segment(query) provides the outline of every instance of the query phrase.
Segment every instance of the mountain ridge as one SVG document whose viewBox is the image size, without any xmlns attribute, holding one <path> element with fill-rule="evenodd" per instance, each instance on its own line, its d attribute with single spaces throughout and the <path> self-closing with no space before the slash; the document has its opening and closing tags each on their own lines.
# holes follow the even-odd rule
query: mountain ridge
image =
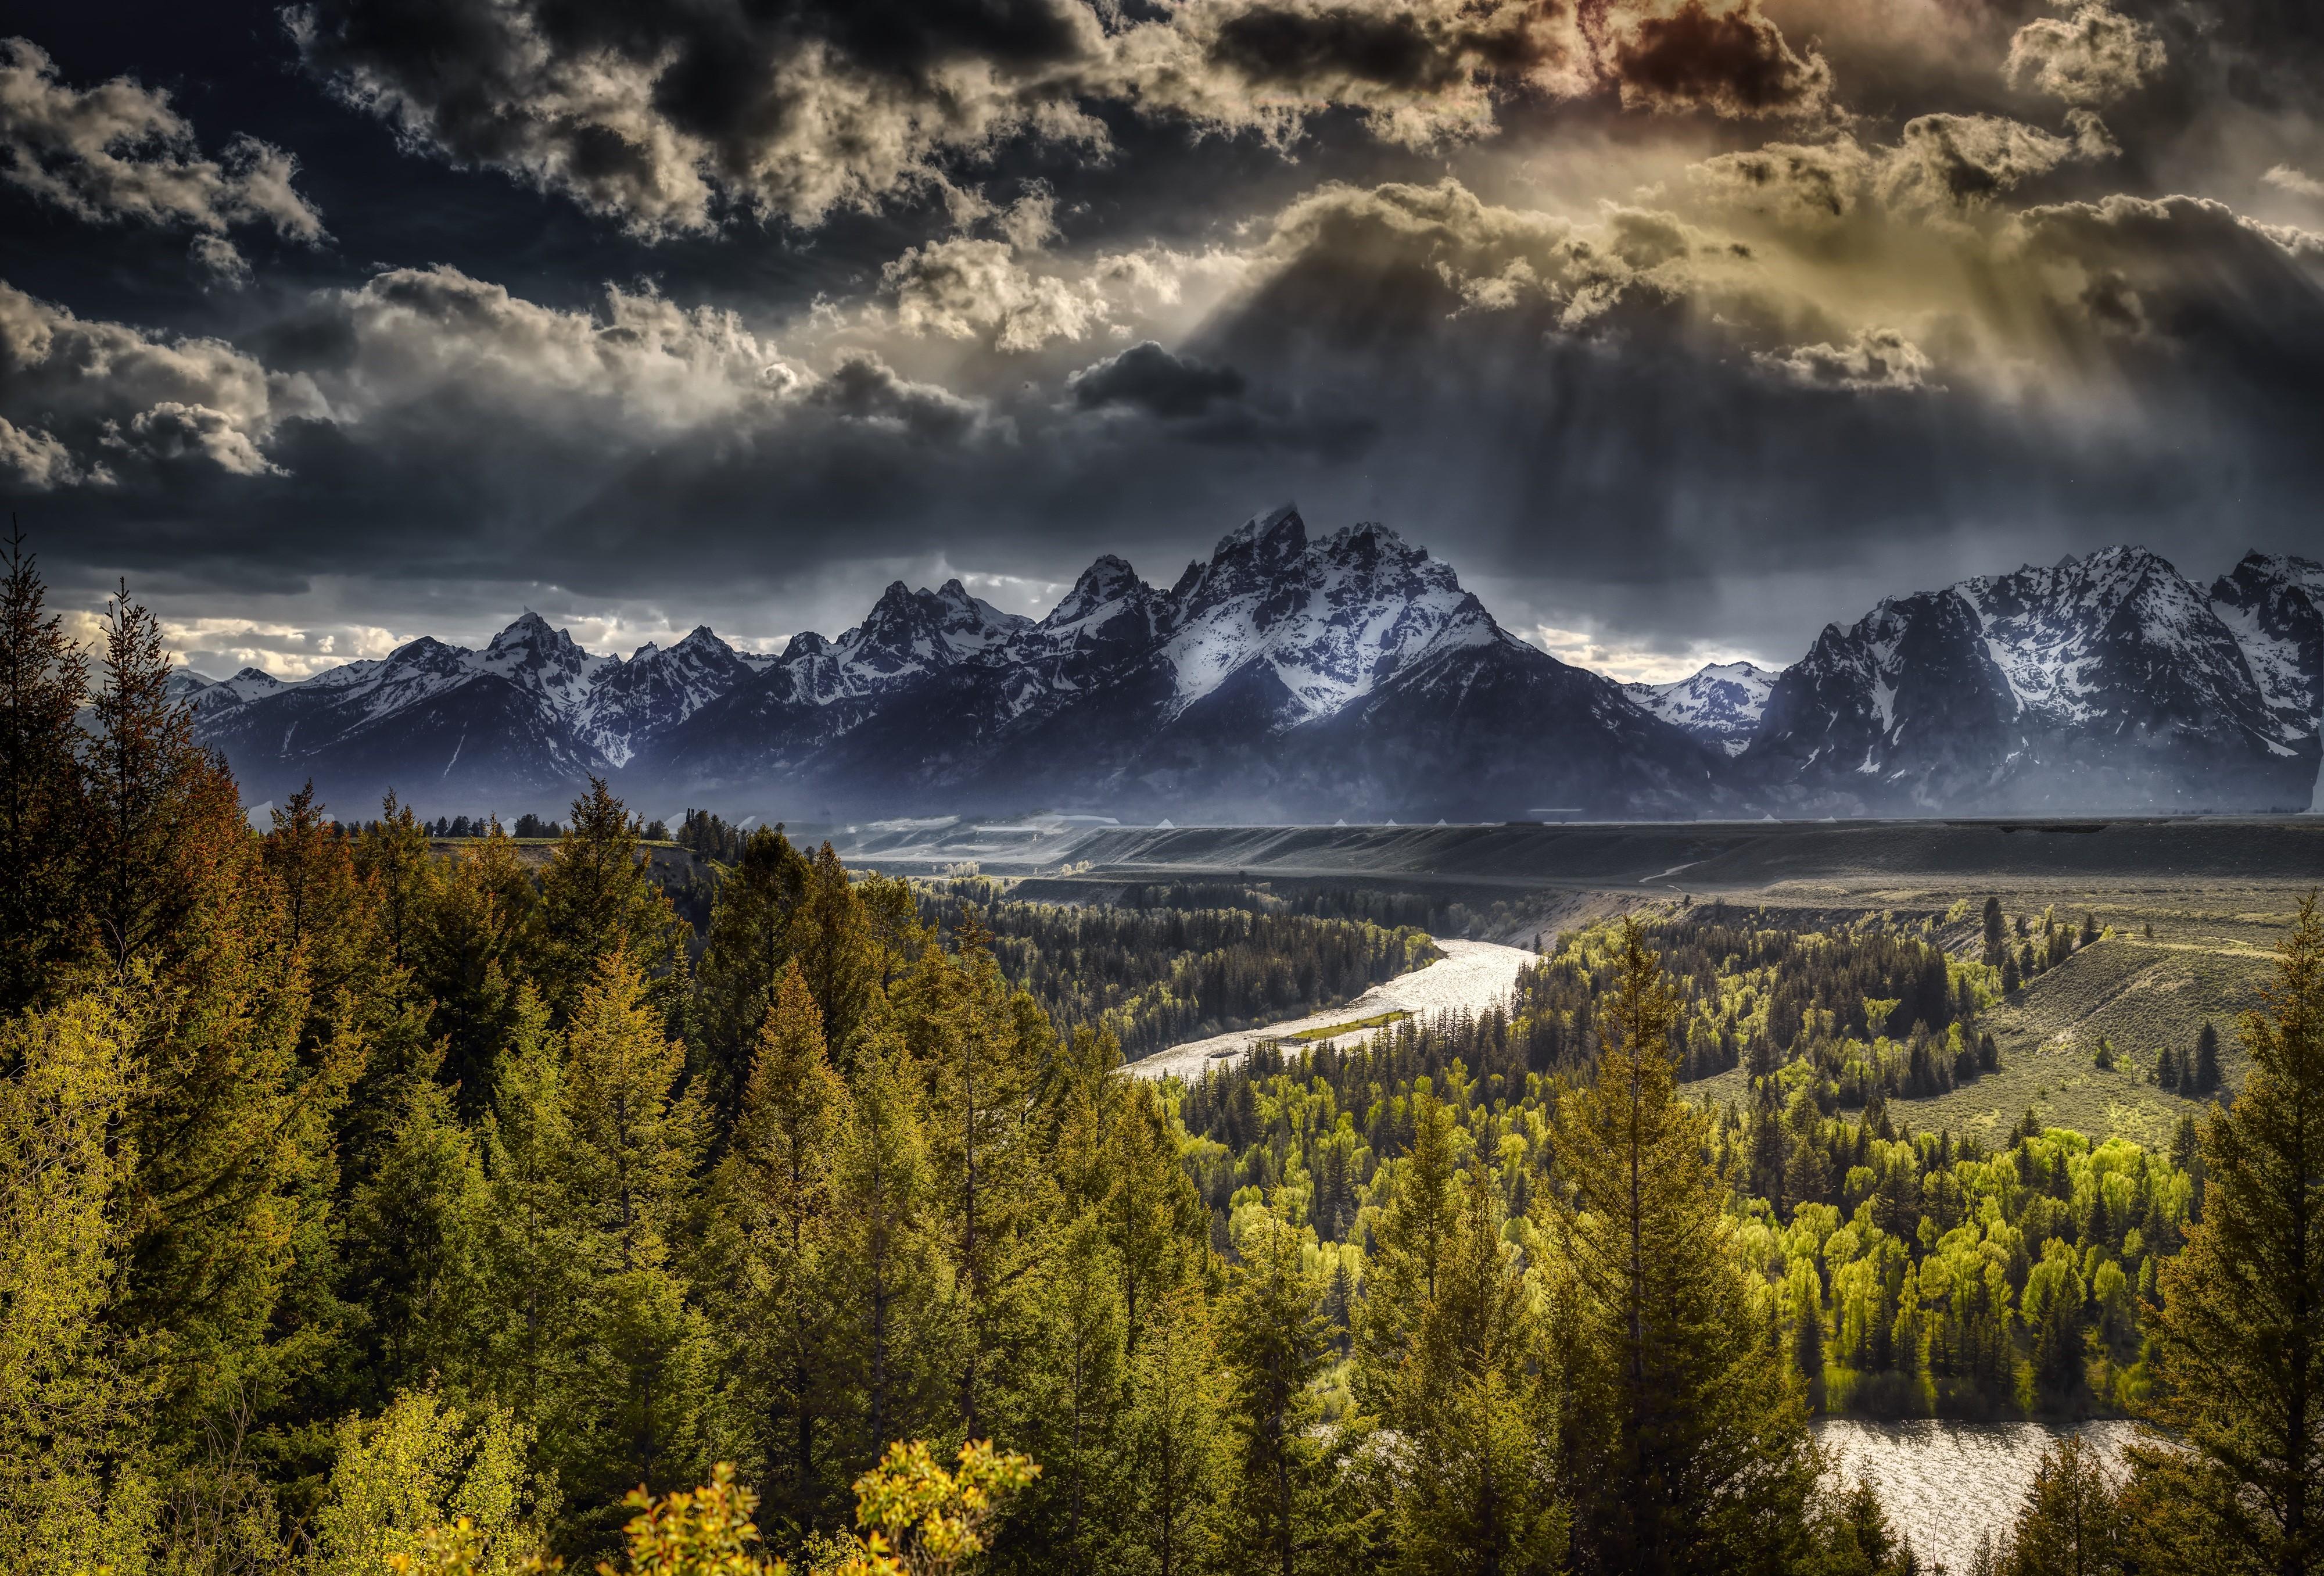
<svg viewBox="0 0 2324 1576">
<path fill-rule="evenodd" d="M 859 623 L 833 637 L 801 631 L 778 654 L 739 652 L 706 626 L 623 657 L 589 652 L 529 608 L 477 652 L 420 636 L 389 653 L 290 683 L 250 668 L 225 681 L 180 673 L 198 737 L 224 751 L 254 798 L 281 797 L 310 778 L 333 804 L 374 803 L 389 788 L 429 814 L 546 808 L 598 775 L 641 805 L 745 809 L 807 820 L 1098 805 L 1133 819 L 1517 819 L 1546 804 L 1604 817 L 2308 809 L 2315 801 L 2324 672 L 2324 565 L 2254 552 L 2205 589 L 2147 548 L 2123 547 L 1883 600 L 1852 624 L 1831 623 L 1789 668 L 1714 663 L 1674 684 L 1627 686 L 1562 660 L 1504 631 L 1446 563 L 1370 521 L 1314 539 L 1293 504 L 1252 516 L 1161 590 L 1117 555 L 1101 555 L 1042 618 L 1001 612 L 952 579 L 932 591 L 891 582 Z"/>
</svg>

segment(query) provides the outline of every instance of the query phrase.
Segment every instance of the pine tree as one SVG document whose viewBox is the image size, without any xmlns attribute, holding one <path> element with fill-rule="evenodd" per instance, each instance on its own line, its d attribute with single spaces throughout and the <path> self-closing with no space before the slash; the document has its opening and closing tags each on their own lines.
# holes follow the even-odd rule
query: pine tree
<svg viewBox="0 0 2324 1576">
<path fill-rule="evenodd" d="M 2091 1444 L 2070 1433 L 2043 1457 L 1996 1567 L 2012 1576 L 2112 1576 L 2126 1570 L 2126 1538 L 2117 1485 Z"/>
<path fill-rule="evenodd" d="M 795 963 L 794 921 L 804 899 L 810 875 L 809 864 L 777 829 L 761 826 L 742 844 L 739 860 L 720 884 L 711 912 L 688 1012 L 689 1041 L 709 1103 L 722 1127 L 731 1123 L 740 1106 L 756 1037 L 775 1000 L 778 983 Z"/>
<path fill-rule="evenodd" d="M 1517 1255 L 1502 1240 L 1503 1212 L 1498 1188 L 1473 1169 L 1455 1188 L 1455 1211 L 1442 1247 L 1434 1284 L 1416 1322 L 1410 1348 L 1391 1375 L 1373 1377 L 1367 1388 L 1380 1396 L 1379 1416 L 1405 1442 L 1396 1476 L 1395 1542 L 1411 1570 L 1507 1576 L 1561 1570 L 1569 1527 L 1554 1470 L 1561 1398 L 1542 1366 L 1530 1289 Z"/>
<path fill-rule="evenodd" d="M 78 762 L 87 740 L 77 715 L 88 697 L 87 659 L 63 631 L 60 617 L 44 613 L 45 588 L 16 531 L 8 542 L 7 574 L 0 581 L 0 1009 L 13 1013 L 51 995 L 65 967 L 86 957 L 94 938 L 89 933 L 83 863 L 89 853 Z"/>
<path fill-rule="evenodd" d="M 897 1018 L 915 1062 L 928 1081 L 927 1128 L 939 1240 L 949 1260 L 960 1341 L 954 1397 L 959 1425 L 974 1437 L 998 1427 L 991 1405 L 1004 1395 L 1020 1392 L 1030 1352 L 1021 1336 L 1034 1327 L 1027 1305 L 1036 1288 L 1033 1273 L 1043 1249 L 1041 1230 L 1054 1216 L 1056 1181 L 1035 1141 L 1039 1067 L 1055 1045 L 1047 1023 L 1028 996 L 1009 991 L 979 930 L 965 935 L 957 963 L 930 947 L 899 988 Z"/>
<path fill-rule="evenodd" d="M 1998 967 L 2004 959 L 2005 930 L 2003 912 L 1997 897 L 1989 895 L 1985 903 L 1982 915 L 1983 960 L 1988 967 Z"/>
<path fill-rule="evenodd" d="M 1372 1230 L 1377 1246 L 1366 1270 L 1366 1294 L 1358 1323 L 1354 1376 L 1359 1394 L 1368 1406 L 1394 1420 L 1390 1404 L 1398 1378 L 1413 1356 L 1415 1341 L 1439 1295 L 1439 1279 L 1461 1219 L 1461 1193 L 1455 1175 L 1452 1116 L 1425 1081 L 1415 1085 L 1411 1104 L 1413 1137 L 1409 1153 L 1396 1166 L 1394 1195 Z"/>
<path fill-rule="evenodd" d="M 2200 1031 L 2191 1067 L 2192 1093 L 2197 1097 L 2207 1098 L 2217 1092 L 2222 1083 L 2218 1057 L 2218 1037 L 2213 1025 L 2208 1020 Z"/>
<path fill-rule="evenodd" d="M 466 1117 L 479 1118 L 493 1099 L 499 1054 L 518 1031 L 520 990 L 534 972 L 538 896 L 512 842 L 496 821 L 441 866 L 429 895 L 427 912 L 410 949 L 412 991 L 432 1005 L 428 1031 L 444 1041 L 443 1075 L 457 1087 L 456 1104 Z"/>
<path fill-rule="evenodd" d="M 1236 1459 L 1226 1506 L 1235 1568 L 1268 1576 L 1290 1576 L 1342 1570 L 1346 1527 L 1333 1498 L 1342 1448 L 1337 1433 L 1323 1427 L 1314 1383 L 1330 1352 L 1328 1332 L 1321 1313 L 1322 1279 L 1304 1266 L 1301 1236 L 1277 1204 L 1242 1238 L 1242 1262 L 1231 1271 L 1218 1320 L 1220 1346 L 1229 1377 L 1236 1429 Z"/>
<path fill-rule="evenodd" d="M 826 842 L 810 863 L 791 935 L 794 954 L 835 1045 L 847 1046 L 871 1007 L 881 962 L 862 902 L 833 849 Z M 973 963 L 977 946 L 970 942 L 963 947 Z"/>
<path fill-rule="evenodd" d="M 1601 1002 L 1600 1064 L 1592 1083 L 1564 1093 L 1556 1111 L 1556 1153 L 1567 1190 L 1553 1198 L 1545 1225 L 1553 1267 L 1570 1295 L 1577 1324 L 1566 1450 L 1576 1498 L 1575 1554 L 1587 1569 L 1628 1571 L 1778 1569 L 1803 1534 L 1806 1500 L 1815 1480 L 1812 1446 L 1743 1276 L 1725 1251 L 1721 1191 L 1702 1157 L 1704 1118 L 1674 1096 L 1666 1042 L 1679 1001 L 1635 919 L 1625 921 L 1613 983 Z"/>
<path fill-rule="evenodd" d="M 753 1478 L 776 1512 L 804 1526 L 816 1522 L 843 1478 L 826 1470 L 834 1410 L 830 1287 L 832 1246 L 839 1229 L 835 1212 L 835 1173 L 846 1141 L 848 1092 L 828 1063 L 820 1015 L 794 964 L 781 974 L 761 1028 L 733 1142 L 720 1168 L 715 1199 L 720 1227 L 734 1236 L 731 1313 L 724 1322 L 728 1367 L 748 1413 L 742 1436 L 752 1442 Z"/>
<path fill-rule="evenodd" d="M 490 1204 L 478 1146 L 455 1118 L 448 1090 L 428 1079 L 404 1092 L 402 1117 L 373 1174 L 356 1189 L 349 1205 L 343 1297 L 359 1318 L 351 1371 L 357 1381 L 355 1405 L 367 1413 L 387 1405 L 398 1389 L 419 1388 L 438 1378 L 470 1394 L 490 1391 L 491 1370 L 483 1366 L 485 1212 Z"/>
<path fill-rule="evenodd" d="M 1125 1421 L 1131 1500 L 1121 1551 L 1126 1570 L 1155 1576 L 1203 1576 L 1219 1566 L 1222 1510 L 1229 1468 L 1226 1405 L 1207 1306 L 1195 1286 L 1183 1286 L 1169 1291 L 1156 1310 L 1149 1336 L 1138 1349 L 1130 1371 L 1130 1410 Z"/>
<path fill-rule="evenodd" d="M 707 1463 L 699 1459 L 708 1359 L 700 1313 L 687 1304 L 683 1283 L 669 1266 L 669 1249 L 706 1138 L 699 1102 L 675 1089 L 684 1066 L 684 1046 L 664 1039 L 640 968 L 618 946 L 601 959 L 571 1014 L 563 1080 L 568 1135 L 564 1192 L 580 1223 L 579 1258 L 591 1280 L 574 1364 L 577 1378 L 557 1461 L 559 1478 L 582 1503 L 611 1508 L 626 1488 L 693 1482 Z"/>
<path fill-rule="evenodd" d="M 840 1387 L 847 1413 L 843 1455 L 862 1465 L 875 1460 L 889 1442 L 928 1430 L 959 1340 L 937 1299 L 939 1247 L 929 1219 L 936 1188 L 927 1152 L 920 1074 L 896 1028 L 882 1019 L 871 1026 L 862 1040 L 850 1088 L 852 1109 L 835 1175 L 834 1321 Z"/>
<path fill-rule="evenodd" d="M 2213 1111 L 2200 1129 L 2204 1185 L 2201 1215 L 2181 1252 L 2161 1267 L 2161 1307 L 2149 1315 L 2161 1378 L 2158 1416 L 2184 1441 L 2216 1548 L 2255 1568 L 2287 1571 L 2315 1570 L 2324 1553 L 2324 1486 L 2319 1486 L 2318 1441 L 2324 1436 L 2324 918 L 2310 893 L 2281 948 L 2275 978 L 2241 1026 L 2251 1070 L 2233 1107 Z"/>
<path fill-rule="evenodd" d="M 574 1012 L 605 958 L 621 952 L 648 983 L 649 999 L 666 1010 L 682 982 L 684 924 L 648 873 L 637 825 L 602 779 L 592 778 L 589 791 L 574 801 L 571 828 L 558 842 L 540 882 L 542 943 L 539 970 L 543 996 L 560 1018 Z"/>
<path fill-rule="evenodd" d="M 128 978 L 138 962 L 166 968 L 203 940 L 202 910 L 229 877 L 220 870 L 244 854 L 246 833 L 235 785 L 220 765 L 193 742 L 189 710 L 169 695 L 170 667 L 156 618 L 129 598 L 124 585 L 107 608 L 99 684 L 88 709 L 95 739 L 87 753 L 89 871 L 88 891 L 99 947 L 118 977 Z"/>
<path fill-rule="evenodd" d="M 560 1341 L 574 1324 L 585 1276 L 581 1262 L 582 1225 L 567 1191 L 565 1160 L 571 1145 L 561 1039 L 549 1029 L 547 1007 L 529 987 L 519 991 L 508 1044 L 495 1058 L 493 1101 L 482 1125 L 481 1145 L 489 1203 L 485 1215 L 485 1309 L 498 1317 L 489 1324 L 487 1366 L 500 1377 L 500 1391 L 526 1419 L 544 1419 L 556 1409 L 564 1377 Z"/>
</svg>

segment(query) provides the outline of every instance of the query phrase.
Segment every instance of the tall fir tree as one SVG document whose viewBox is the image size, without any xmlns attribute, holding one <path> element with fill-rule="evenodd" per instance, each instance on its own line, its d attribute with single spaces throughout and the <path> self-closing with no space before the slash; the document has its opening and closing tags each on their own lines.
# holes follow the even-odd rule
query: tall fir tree
<svg viewBox="0 0 2324 1576">
<path fill-rule="evenodd" d="M 923 1079 L 899 1031 L 881 1016 L 862 1038 L 850 1090 L 852 1110 L 834 1176 L 833 1321 L 837 1351 L 835 1381 L 843 1392 L 843 1457 L 860 1467 L 875 1461 L 889 1443 L 931 1429 L 949 1395 L 957 1336 L 937 1285 L 943 1251 L 933 1222 L 936 1182 L 928 1152 Z"/>
<path fill-rule="evenodd" d="M 709 1463 L 701 1459 L 710 1361 L 700 1311 L 689 1304 L 669 1252 L 706 1138 L 699 1103 L 678 1089 L 684 1064 L 684 1046 L 663 1037 L 661 1013 L 647 999 L 647 982 L 636 963 L 619 945 L 603 957 L 575 1005 L 567 1034 L 564 1077 L 568 1128 L 567 1197 L 582 1221 L 581 1258 L 592 1278 L 578 1338 L 574 1413 L 567 1420 L 559 1478 L 587 1501 L 607 1507 L 606 1532 L 622 1490 L 641 1483 L 657 1490 L 690 1484 Z"/>
<path fill-rule="evenodd" d="M 1324 1282 L 1305 1263 L 1304 1240 L 1277 1200 L 1242 1236 L 1240 1262 L 1231 1272 L 1216 1324 L 1231 1398 L 1236 1456 L 1226 1503 L 1231 1568 L 1259 1576 L 1292 1576 L 1343 1570 L 1360 1535 L 1340 1498 L 1344 1444 L 1338 1432 L 1324 1425 L 1314 1382 L 1330 1354 L 1329 1330 L 1320 1309 Z"/>
<path fill-rule="evenodd" d="M 1174 1288 L 1157 1304 L 1148 1337 L 1138 1346 L 1130 1366 L 1129 1414 L 1125 1421 L 1130 1495 L 1122 1538 L 1122 1566 L 1140 1576 L 1203 1576 L 1219 1568 L 1222 1553 L 1222 1508 L 1230 1469 L 1226 1400 L 1207 1302 L 1191 1282 Z"/>
<path fill-rule="evenodd" d="M 603 779 L 592 778 L 589 790 L 573 802 L 570 825 L 556 844 L 540 880 L 541 941 L 537 968 L 542 994 L 560 1019 L 574 1012 L 607 957 L 622 953 L 644 981 L 648 997 L 668 1016 L 683 984 L 685 923 L 648 873 L 639 825 Z"/>
<path fill-rule="evenodd" d="M 84 864 L 91 852 L 81 780 L 81 757 L 88 742 L 78 714 L 88 698 L 88 659 L 64 632 L 60 617 L 45 611 L 46 588 L 18 533 L 11 533 L 5 577 L 0 577 L 0 1010 L 16 1012 L 56 994 L 69 967 L 87 957 L 92 944 Z"/>
<path fill-rule="evenodd" d="M 850 1101 L 846 1088 L 830 1065 L 819 1013 L 796 966 L 785 966 L 761 1029 L 733 1140 L 718 1170 L 713 1194 L 714 1234 L 732 1234 L 726 1276 L 725 1366 L 742 1402 L 738 1442 L 747 1443 L 753 1478 L 771 1515 L 803 1527 L 816 1524 L 847 1476 L 830 1470 L 836 1406 L 830 1288 L 839 1228 L 835 1216 L 836 1172 L 846 1144 Z"/>
<path fill-rule="evenodd" d="M 157 1508 L 154 1445 L 136 1350 L 106 1315 L 119 1293 L 118 1268 L 129 1244 L 124 1206 L 135 1150 L 115 1141 L 135 1076 L 132 1036 L 115 1010 L 96 997 L 82 997 L 63 1007 L 14 1017 L 0 1031 L 0 1564 L 10 1570 L 139 1570 L 144 1565 Z"/>
<path fill-rule="evenodd" d="M 2201 1218 L 2159 1275 L 2160 1305 L 2149 1313 L 2160 1378 L 2157 1415 L 2186 1445 L 2190 1480 L 2216 1547 L 2242 1567 L 2288 1573 L 2324 1569 L 2324 918 L 2311 892 L 2281 947 L 2275 976 L 2240 1028 L 2250 1070 L 2233 1106 L 2212 1111 L 2199 1129 L 2204 1184 Z"/>
<path fill-rule="evenodd" d="M 723 1123 L 731 1123 L 740 1106 L 761 1025 L 773 1005 L 778 984 L 794 963 L 794 922 L 804 900 L 811 873 L 808 862 L 776 828 L 760 827 L 742 843 L 738 859 L 718 885 L 697 965 L 688 1018 L 689 1044 L 710 1104 Z"/>
<path fill-rule="evenodd" d="M 1635 919 L 1626 920 L 1600 1020 L 1602 1050 L 1594 1079 L 1562 1096 L 1555 1115 L 1556 1152 L 1564 1190 L 1553 1194 L 1545 1223 L 1552 1267 L 1572 1307 L 1572 1392 L 1564 1450 L 1576 1495 L 1574 1554 L 1582 1569 L 1635 1573 L 1781 1570 L 1796 1556 L 1816 1470 L 1812 1442 L 1744 1276 L 1727 1250 L 1722 1193 L 1703 1157 L 1705 1118 L 1675 1097 L 1667 1041 L 1679 1000 Z"/>
</svg>

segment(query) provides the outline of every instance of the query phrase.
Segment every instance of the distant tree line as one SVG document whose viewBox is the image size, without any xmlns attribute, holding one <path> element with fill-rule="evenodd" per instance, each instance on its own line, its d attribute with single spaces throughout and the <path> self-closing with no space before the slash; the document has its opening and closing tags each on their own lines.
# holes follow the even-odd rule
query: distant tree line
<svg viewBox="0 0 2324 1576">
<path fill-rule="evenodd" d="M 1424 965 L 1441 955 L 1425 933 L 1408 926 L 1387 928 L 1366 920 L 1316 917 L 1263 905 L 1212 908 L 1158 905 L 1149 900 L 1134 907 L 1076 906 L 1010 901 L 1001 885 L 982 877 L 919 883 L 921 921 L 938 933 L 953 933 L 974 917 L 1005 978 L 1031 995 L 1062 1030 L 1085 1027 L 1113 1036 L 1127 1060 L 1135 1060 L 1186 1039 L 1293 1017 L 1357 998 L 1370 987 Z M 1213 889 L 1179 888 L 1174 893 L 1194 903 Z"/>
</svg>

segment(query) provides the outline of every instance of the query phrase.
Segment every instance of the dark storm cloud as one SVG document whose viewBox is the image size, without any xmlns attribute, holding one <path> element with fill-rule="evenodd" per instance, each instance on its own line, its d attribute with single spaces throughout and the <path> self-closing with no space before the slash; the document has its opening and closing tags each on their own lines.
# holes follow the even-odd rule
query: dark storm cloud
<svg viewBox="0 0 2324 1576">
<path fill-rule="evenodd" d="M 1150 339 L 1070 374 L 1065 382 L 1075 404 L 1085 410 L 1117 406 L 1135 408 L 1161 418 L 1190 418 L 1203 414 L 1218 402 L 1239 401 L 1247 389 L 1247 379 L 1232 367 L 1211 365 L 1170 353 Z"/>
<path fill-rule="evenodd" d="M 285 152 L 348 255 L 292 244 L 235 297 L 124 289 L 135 269 L 51 265 L 0 290 L 0 473 L 75 586 L 127 568 L 168 602 L 185 650 L 313 664 L 424 629 L 474 635 L 525 603 L 571 609 L 615 646 L 697 622 L 761 638 L 852 621 L 887 579 L 983 574 L 1030 612 L 1101 549 L 1167 567 L 1287 493 L 1319 524 L 1376 517 L 1450 559 L 1517 628 L 1596 631 L 1579 650 L 1740 650 L 1780 659 L 1877 594 L 2120 539 L 2143 539 L 2201 575 L 2254 546 L 2309 546 L 2324 330 L 2324 133 L 2294 85 L 2312 25 L 2254 5 L 2215 6 L 2202 26 L 2160 5 L 1842 0 L 1204 0 L 1113 13 L 1060 0 L 957 5 L 618 7 L 588 0 L 323 0 L 294 18 L 306 74 L 279 80 L 370 152 L 184 110 L 172 159 L 215 162 L 243 124 Z M 181 78 L 155 63 L 59 49 L 58 90 Z"/>
<path fill-rule="evenodd" d="M 1796 54 L 1773 23 L 1751 5 L 1715 7 L 1702 0 L 1689 0 L 1667 15 L 1650 13 L 1613 26 L 1609 55 L 1626 102 L 1666 109 L 1703 108 L 1726 117 L 1808 115 L 1824 109 L 1831 88 L 1831 70 L 1818 53 Z"/>
<path fill-rule="evenodd" d="M 810 401 L 853 420 L 887 426 L 924 443 L 956 443 L 977 430 L 982 419 L 982 406 L 936 386 L 901 378 L 872 352 L 849 354 L 808 396 Z"/>
</svg>

